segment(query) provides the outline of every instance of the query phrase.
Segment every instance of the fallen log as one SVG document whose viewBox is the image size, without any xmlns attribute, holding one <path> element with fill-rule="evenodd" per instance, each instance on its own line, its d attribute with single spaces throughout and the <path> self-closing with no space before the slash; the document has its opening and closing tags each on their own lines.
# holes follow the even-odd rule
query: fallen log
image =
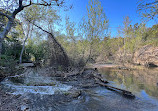
<svg viewBox="0 0 158 111">
<path fill-rule="evenodd" d="M 93 74 L 94 78 L 96 78 L 102 82 L 105 83 L 109 83 L 106 79 L 102 79 L 104 78 L 100 75 L 98 74 Z"/>
<path fill-rule="evenodd" d="M 108 89 L 114 91 L 118 91 L 116 92 L 121 91 L 124 96 L 130 98 L 135 98 L 135 94 L 134 96 L 130 91 L 128 91 L 118 88 L 111 86 L 105 84 L 100 82 L 96 81 L 96 83 L 107 88 Z"/>
<path fill-rule="evenodd" d="M 87 70 L 85 67 L 84 65 L 84 67 L 74 73 L 70 74 L 69 75 L 70 72 L 66 74 L 64 78 L 66 78 L 72 76 L 80 75 L 86 70 Z"/>
<path fill-rule="evenodd" d="M 67 73 L 64 73 L 65 77 L 64 75 L 64 79 L 69 78 L 67 77 L 78 76 L 76 75 L 81 74 L 85 71 L 84 70 L 83 68 L 81 71 L 72 72 L 71 74 L 71 72 Z"/>
</svg>

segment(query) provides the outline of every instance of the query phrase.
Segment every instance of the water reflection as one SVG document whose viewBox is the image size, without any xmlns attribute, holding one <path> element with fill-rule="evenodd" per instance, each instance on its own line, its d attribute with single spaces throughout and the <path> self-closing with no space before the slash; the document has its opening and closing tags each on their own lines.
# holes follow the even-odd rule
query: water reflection
<svg viewBox="0 0 158 111">
<path fill-rule="evenodd" d="M 139 96 L 143 96 L 141 97 L 145 98 L 145 96 L 151 96 L 157 99 L 158 99 L 158 85 L 157 87 L 158 79 L 158 70 L 154 69 L 135 70 L 130 71 L 128 70 L 117 70 L 105 68 L 102 68 L 98 70 L 100 71 L 98 72 L 102 73 L 105 78 L 110 81 L 113 81 L 112 84 L 120 88 L 126 89 L 130 91 Z"/>
</svg>

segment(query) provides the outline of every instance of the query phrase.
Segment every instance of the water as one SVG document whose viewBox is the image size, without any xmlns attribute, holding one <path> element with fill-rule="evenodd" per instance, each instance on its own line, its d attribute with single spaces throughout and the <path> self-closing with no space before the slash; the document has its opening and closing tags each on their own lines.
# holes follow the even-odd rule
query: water
<svg viewBox="0 0 158 111">
<path fill-rule="evenodd" d="M 3 88 L 7 92 L 11 94 L 17 95 L 22 94 L 20 95 L 25 94 L 31 93 L 33 94 L 50 95 L 52 95 L 59 92 L 64 92 L 69 90 L 73 87 L 71 86 L 67 86 L 69 85 L 62 84 L 58 81 L 54 80 L 54 78 L 50 77 L 45 77 L 40 75 L 36 72 L 34 71 L 30 71 L 27 75 L 19 76 L 17 76 L 9 77 L 2 81 L 1 84 Z"/>
<path fill-rule="evenodd" d="M 18 95 L 16 94 L 21 94 L 26 98 L 28 98 L 30 102 L 29 104 L 25 104 L 21 106 L 21 109 L 25 109 L 25 107 L 30 107 L 28 108 L 32 111 L 158 111 L 158 88 L 157 84 L 158 80 L 158 70 L 154 69 L 138 70 L 134 70 L 130 71 L 126 70 L 119 70 L 106 68 L 102 68 L 98 70 L 103 76 L 106 79 L 110 82 L 109 85 L 119 88 L 127 90 L 132 92 L 136 97 L 135 99 L 130 99 L 125 97 L 119 93 L 112 91 L 109 90 L 104 87 L 98 87 L 86 89 L 82 89 L 82 93 L 81 96 L 71 101 L 67 101 L 69 98 L 69 96 L 61 96 L 60 94 L 55 95 L 55 92 L 57 91 L 67 94 L 69 94 L 64 92 L 66 92 L 72 88 L 73 87 L 65 84 L 61 84 L 59 81 L 55 81 L 52 77 L 45 77 L 41 76 L 36 72 L 32 72 L 32 71 L 28 73 L 24 76 L 12 79 L 6 79 L 1 83 L 4 88 L 7 89 L 6 91 L 13 94 Z"/>
<path fill-rule="evenodd" d="M 109 81 L 110 81 L 110 85 L 113 86 L 130 91 L 135 95 L 136 95 L 136 99 L 140 99 L 138 100 L 143 101 L 156 105 L 157 108 L 158 106 L 158 71 L 157 69 L 153 69 L 135 70 L 130 70 L 132 71 L 126 70 L 119 70 L 107 68 L 100 68 L 99 71 L 103 76 L 105 78 Z"/>
</svg>

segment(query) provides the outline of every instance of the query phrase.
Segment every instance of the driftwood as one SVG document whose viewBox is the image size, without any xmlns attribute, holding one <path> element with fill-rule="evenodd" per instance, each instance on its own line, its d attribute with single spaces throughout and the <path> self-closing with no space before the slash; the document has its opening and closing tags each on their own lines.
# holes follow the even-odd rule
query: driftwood
<svg viewBox="0 0 158 111">
<path fill-rule="evenodd" d="M 107 88 L 108 89 L 109 89 L 113 91 L 118 91 L 116 92 L 121 91 L 124 96 L 131 98 L 135 98 L 135 94 L 134 96 L 130 91 L 128 91 L 118 88 L 104 84 L 104 83 L 96 81 L 96 83 Z"/>
<path fill-rule="evenodd" d="M 70 73 L 64 73 L 65 75 L 64 74 L 64 79 L 68 78 L 69 77 L 75 76 L 79 74 L 79 72 L 74 73 L 68 74 Z"/>
<path fill-rule="evenodd" d="M 98 73 L 97 74 L 93 74 L 96 81 L 95 82 L 100 85 L 105 87 L 110 90 L 118 92 L 119 91 L 121 91 L 122 94 L 127 97 L 131 98 L 135 98 L 135 94 L 134 96 L 130 91 L 128 91 L 118 88 L 111 86 L 107 85 L 107 83 L 109 83 L 107 80 L 103 79 L 102 75 Z M 95 71 L 97 71 L 97 68 L 95 68 Z"/>
<path fill-rule="evenodd" d="M 82 68 L 82 69 L 74 73 L 66 75 L 64 78 L 72 76 L 75 76 L 79 74 L 81 75 L 85 70 L 85 67 Z"/>
<path fill-rule="evenodd" d="M 106 79 L 102 79 L 104 78 L 99 74 L 93 74 L 94 78 L 104 83 L 109 83 Z"/>
</svg>

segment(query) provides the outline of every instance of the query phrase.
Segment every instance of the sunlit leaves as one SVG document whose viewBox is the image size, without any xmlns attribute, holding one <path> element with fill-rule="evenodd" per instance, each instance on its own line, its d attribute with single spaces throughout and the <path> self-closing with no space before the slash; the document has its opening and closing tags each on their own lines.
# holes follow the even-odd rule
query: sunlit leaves
<svg viewBox="0 0 158 111">
<path fill-rule="evenodd" d="M 157 21 L 158 17 L 158 0 L 139 0 L 138 5 L 137 9 L 138 7 L 138 11 L 142 18 L 148 20 L 152 20 L 153 19 Z"/>
<path fill-rule="evenodd" d="M 88 33 L 87 37 L 94 38 L 103 38 L 106 32 L 106 30 L 108 27 L 108 20 L 106 16 L 104 10 L 103 12 L 103 7 L 101 6 L 101 2 L 98 0 L 90 0 L 89 3 L 88 7 L 87 8 L 87 16 L 88 14 L 87 27 L 86 25 L 88 32 Z"/>
</svg>

